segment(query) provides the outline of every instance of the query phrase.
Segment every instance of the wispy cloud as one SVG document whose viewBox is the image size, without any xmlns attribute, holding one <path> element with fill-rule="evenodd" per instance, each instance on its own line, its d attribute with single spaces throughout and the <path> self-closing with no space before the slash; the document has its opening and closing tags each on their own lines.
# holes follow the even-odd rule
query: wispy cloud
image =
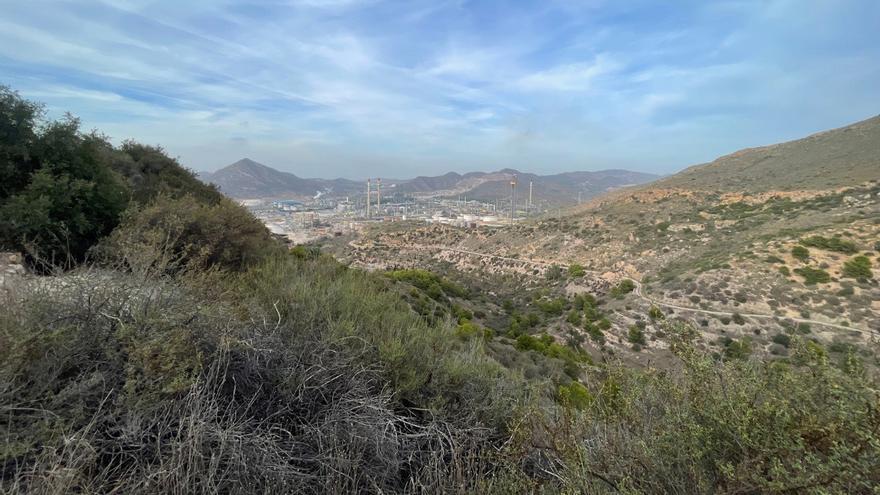
<svg viewBox="0 0 880 495">
<path fill-rule="evenodd" d="M 667 171 L 745 146 L 779 140 L 838 125 L 880 112 L 880 37 L 880 4 L 870 0 L 812 1 L 808 2 L 745 0 L 699 3 L 605 2 L 463 2 L 459 0 L 360 0 L 156 1 L 0 2 L 0 81 L 46 103 L 53 114 L 69 110 L 118 139 L 133 137 L 161 145 L 197 169 L 213 169 L 246 155 L 302 175 L 414 175 L 444 169 L 484 169 L 510 165 L 545 171 L 627 166 L 644 170 Z"/>
<path fill-rule="evenodd" d="M 590 62 L 580 62 L 564 64 L 530 74 L 520 79 L 517 83 L 518 87 L 526 90 L 547 91 L 586 91 L 591 89 L 594 80 L 599 77 L 607 75 L 622 67 L 606 55 L 600 55 Z"/>
</svg>

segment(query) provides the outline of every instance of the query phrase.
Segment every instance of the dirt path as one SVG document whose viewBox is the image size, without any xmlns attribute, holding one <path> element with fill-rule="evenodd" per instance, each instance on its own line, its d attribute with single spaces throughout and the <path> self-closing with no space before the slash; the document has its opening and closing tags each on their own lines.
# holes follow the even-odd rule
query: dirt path
<svg viewBox="0 0 880 495">
<path fill-rule="evenodd" d="M 644 294 L 642 283 L 638 280 L 627 277 L 622 277 L 632 281 L 635 285 L 634 293 L 637 297 L 657 306 L 696 313 L 718 316 L 727 316 L 731 317 L 736 313 L 725 311 L 709 310 L 698 308 L 682 306 L 661 301 Z M 554 265 L 567 269 L 568 265 L 564 263 L 552 263 L 507 257 L 442 246 L 432 246 L 414 245 L 411 247 L 423 249 L 447 251 L 493 259 L 530 264 L 537 267 L 546 267 Z M 858 332 L 868 336 L 875 335 L 874 331 L 832 323 L 808 319 L 755 313 L 738 313 L 742 316 L 757 319 L 767 319 L 776 321 L 781 318 L 792 321 L 850 331 Z M 585 270 L 589 274 L 600 275 L 598 271 Z"/>
</svg>

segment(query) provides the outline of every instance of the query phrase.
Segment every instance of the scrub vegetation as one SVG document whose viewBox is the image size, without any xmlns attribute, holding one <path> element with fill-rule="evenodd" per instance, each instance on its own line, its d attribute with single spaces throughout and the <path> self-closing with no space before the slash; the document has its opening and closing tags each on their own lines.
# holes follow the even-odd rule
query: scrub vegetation
<svg viewBox="0 0 880 495">
<path fill-rule="evenodd" d="M 73 121 L 41 122 L 39 108 L 5 89 L 0 97 L 1 248 L 25 250 L 37 274 L 7 278 L 0 290 L 0 492 L 13 493 L 874 493 L 880 482 L 880 384 L 860 356 L 842 344 L 832 351 L 797 333 L 773 338 L 786 353 L 785 359 L 755 360 L 748 336 L 724 341 L 724 356 L 713 356 L 697 345 L 698 335 L 689 325 L 652 308 L 649 316 L 677 361 L 669 370 L 627 367 L 612 358 L 596 363 L 580 347 L 549 334 L 529 332 L 543 317 L 501 302 L 509 316 L 508 336 L 497 338 L 474 322 L 480 317 L 466 303 L 483 295 L 427 270 L 398 270 L 380 275 L 352 269 L 311 247 L 284 247 L 245 211 L 202 184 L 159 149 L 128 143 L 117 149 L 93 134 L 81 134 Z M 611 325 L 590 295 L 566 299 L 542 296 L 533 301 L 542 314 L 582 328 L 597 342 Z M 646 322 L 630 326 L 629 341 L 634 347 L 647 344 Z M 524 373 L 524 359 L 539 369 L 563 368 L 560 377 Z M 636 287 L 622 281 L 613 296 L 623 298 Z M 87 206 L 91 199 L 108 201 L 101 209 Z M 78 198 L 72 211 L 63 193 Z M 22 206 L 36 202 L 33 216 Z"/>
</svg>

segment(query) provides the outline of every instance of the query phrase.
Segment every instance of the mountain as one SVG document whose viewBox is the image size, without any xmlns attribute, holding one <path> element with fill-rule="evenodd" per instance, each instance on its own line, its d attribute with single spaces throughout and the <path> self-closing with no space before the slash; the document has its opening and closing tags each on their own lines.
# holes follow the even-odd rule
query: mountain
<svg viewBox="0 0 880 495">
<path fill-rule="evenodd" d="M 592 172 L 571 172 L 544 176 L 522 172 L 512 169 L 505 169 L 495 172 L 473 172 L 462 174 L 451 172 L 438 176 L 421 176 L 406 180 L 383 179 L 383 191 L 430 197 L 463 195 L 471 199 L 490 201 L 509 197 L 511 180 L 516 176 L 519 186 L 519 197 L 526 198 L 530 182 L 532 183 L 533 203 L 548 206 L 557 206 L 575 203 L 579 198 L 585 200 L 613 189 L 647 182 L 659 178 L 655 175 L 621 170 L 608 170 Z M 345 179 L 305 179 L 292 174 L 279 171 L 246 158 L 212 173 L 202 174 L 201 179 L 216 184 L 226 194 L 236 198 L 313 197 L 319 194 L 326 194 L 330 196 L 348 196 L 363 193 L 364 183 Z"/>
<path fill-rule="evenodd" d="M 474 172 L 462 175 L 454 173 L 450 173 L 437 177 L 420 177 L 407 181 L 403 181 L 395 187 L 402 192 L 431 196 L 451 196 L 460 195 L 479 200 L 492 201 L 509 197 L 511 187 L 510 182 L 516 178 L 519 198 L 526 198 L 531 184 L 533 203 L 548 206 L 557 206 L 575 203 L 579 198 L 585 200 L 617 188 L 644 183 L 657 179 L 658 175 L 620 170 L 572 172 L 544 176 L 511 169 L 504 169 L 496 172 Z"/>
<path fill-rule="evenodd" d="M 503 177 L 495 177 L 485 180 L 467 192 L 469 198 L 488 200 L 500 197 L 507 197 L 510 191 L 510 180 L 516 175 L 520 197 L 526 198 L 531 182 L 533 201 L 537 204 L 543 203 L 553 206 L 575 203 L 578 199 L 585 200 L 618 188 L 645 183 L 657 179 L 658 175 L 620 170 L 608 170 L 592 172 L 571 172 L 544 176 L 514 171 L 503 172 Z"/>
<path fill-rule="evenodd" d="M 763 192 L 773 190 L 821 190 L 849 186 L 880 177 L 880 115 L 843 127 L 819 133 L 800 139 L 773 145 L 746 149 L 721 157 L 709 163 L 694 166 L 654 184 L 653 187 L 676 187 L 705 190 Z"/>
<path fill-rule="evenodd" d="M 221 191 L 229 196 L 242 199 L 251 198 L 269 198 L 282 197 L 303 198 L 312 197 L 323 194 L 346 195 L 359 192 L 362 188 L 361 183 L 343 179 L 336 179 L 330 180 L 301 178 L 293 174 L 277 170 L 249 159 L 245 158 L 212 173 L 201 174 L 200 179 L 217 185 Z"/>
</svg>

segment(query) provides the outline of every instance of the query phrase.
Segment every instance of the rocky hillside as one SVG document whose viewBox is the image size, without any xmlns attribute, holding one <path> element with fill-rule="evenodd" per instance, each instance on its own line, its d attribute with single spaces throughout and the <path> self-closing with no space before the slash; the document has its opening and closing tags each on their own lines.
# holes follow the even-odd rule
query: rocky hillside
<svg viewBox="0 0 880 495">
<path fill-rule="evenodd" d="M 639 283 L 614 310 L 611 330 L 597 350 L 630 355 L 628 333 L 637 320 L 654 306 L 689 321 L 700 329 L 702 341 L 709 350 L 723 355 L 731 345 L 748 345 L 751 352 L 785 358 L 789 334 L 795 330 L 839 353 L 866 344 L 880 332 L 880 257 L 880 119 L 876 118 L 788 143 L 741 151 L 644 186 L 619 190 L 572 209 L 502 229 L 465 230 L 442 226 L 414 227 L 415 233 L 379 229 L 347 253 L 352 260 L 369 264 L 372 258 L 415 266 L 434 266 L 445 273 L 494 274 L 524 275 L 522 260 L 543 265 L 581 265 L 587 272 L 586 279 L 629 280 Z M 644 362 L 663 360 L 662 339 L 647 326 L 647 345 L 641 344 L 637 354 Z M 609 297 L 608 290 L 595 292 L 596 297 Z M 533 278 L 543 270 L 532 268 Z"/>
<path fill-rule="evenodd" d="M 756 148 L 749 148 L 721 157 L 710 163 L 691 167 L 682 172 L 651 185 L 655 188 L 678 188 L 725 191 L 760 192 L 776 190 L 825 190 L 856 185 L 880 177 L 880 115 L 872 118 L 840 128 L 818 133 L 798 140 Z"/>
</svg>

